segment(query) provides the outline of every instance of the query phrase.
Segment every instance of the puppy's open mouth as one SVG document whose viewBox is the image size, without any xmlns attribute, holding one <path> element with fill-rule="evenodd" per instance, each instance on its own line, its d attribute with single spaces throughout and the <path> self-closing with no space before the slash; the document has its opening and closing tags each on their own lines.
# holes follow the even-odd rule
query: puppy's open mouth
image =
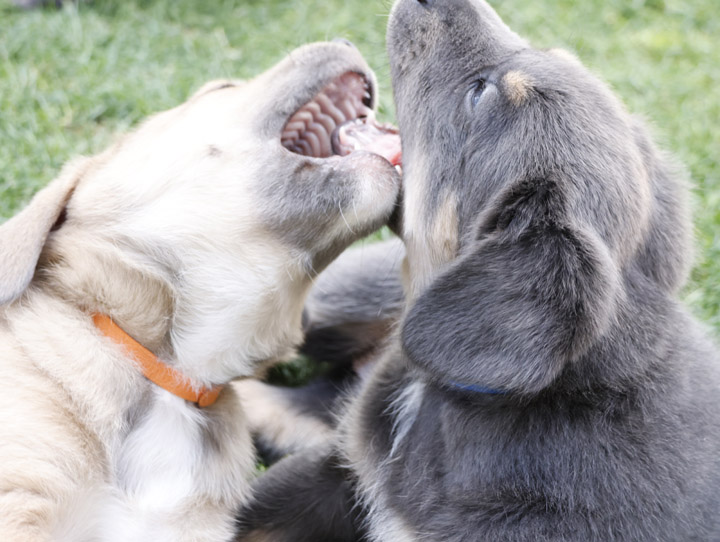
<svg viewBox="0 0 720 542">
<path fill-rule="evenodd" d="M 390 125 L 375 122 L 372 104 L 371 86 L 365 77 L 355 72 L 347 72 L 334 80 L 322 89 L 311 101 L 304 105 L 288 119 L 281 135 L 281 144 L 294 153 L 317 158 L 327 158 L 334 155 L 345 156 L 357 150 L 369 151 L 384 157 L 394 166 L 400 165 L 401 161 L 400 137 L 397 129 Z"/>
</svg>

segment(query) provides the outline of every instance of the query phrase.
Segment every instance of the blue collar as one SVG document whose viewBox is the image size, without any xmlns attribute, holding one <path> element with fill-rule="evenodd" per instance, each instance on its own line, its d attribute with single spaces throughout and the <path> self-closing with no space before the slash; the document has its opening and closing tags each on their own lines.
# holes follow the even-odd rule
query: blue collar
<svg viewBox="0 0 720 542">
<path fill-rule="evenodd" d="M 468 384 L 463 384 L 451 381 L 450 380 L 449 385 L 453 388 L 458 389 L 464 391 L 482 394 L 495 395 L 502 395 L 507 394 L 507 391 L 495 389 L 490 388 L 478 385 Z"/>
</svg>

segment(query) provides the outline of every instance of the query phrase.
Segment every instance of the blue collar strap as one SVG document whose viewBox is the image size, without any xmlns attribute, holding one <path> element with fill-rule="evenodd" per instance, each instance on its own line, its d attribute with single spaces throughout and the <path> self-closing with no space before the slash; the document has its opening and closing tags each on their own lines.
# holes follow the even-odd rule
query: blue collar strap
<svg viewBox="0 0 720 542">
<path fill-rule="evenodd" d="M 463 384 L 450 381 L 449 385 L 453 388 L 464 391 L 482 394 L 495 395 L 503 395 L 507 393 L 506 391 L 495 389 L 490 388 L 482 386 L 469 384 Z"/>
</svg>

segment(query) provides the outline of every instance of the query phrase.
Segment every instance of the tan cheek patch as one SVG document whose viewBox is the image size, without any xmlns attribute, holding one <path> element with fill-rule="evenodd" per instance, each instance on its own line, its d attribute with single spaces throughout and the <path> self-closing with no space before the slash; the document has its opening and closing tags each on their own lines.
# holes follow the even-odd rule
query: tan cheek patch
<svg viewBox="0 0 720 542">
<path fill-rule="evenodd" d="M 435 215 L 431 234 L 437 258 L 440 263 L 444 264 L 453 260 L 457 256 L 458 237 L 457 196 L 451 192 L 444 198 Z"/>
<path fill-rule="evenodd" d="M 417 214 L 416 220 L 413 224 L 412 235 L 405 235 L 405 243 L 407 251 L 407 257 L 403 267 L 403 280 L 406 294 L 410 300 L 425 289 L 441 269 L 456 257 L 458 248 L 458 230 L 457 197 L 454 193 L 449 192 L 439 199 L 439 203 L 432 213 L 432 218 L 428 221 L 424 215 Z"/>
<path fill-rule="evenodd" d="M 412 281 L 409 261 L 407 255 L 403 259 L 401 267 L 401 282 L 403 287 L 403 291 L 406 298 L 408 298 L 412 292 Z"/>
<path fill-rule="evenodd" d="M 511 70 L 503 78 L 504 84 L 508 98 L 514 105 L 518 106 L 526 101 L 533 86 L 532 80 L 528 75 L 516 70 Z"/>
</svg>

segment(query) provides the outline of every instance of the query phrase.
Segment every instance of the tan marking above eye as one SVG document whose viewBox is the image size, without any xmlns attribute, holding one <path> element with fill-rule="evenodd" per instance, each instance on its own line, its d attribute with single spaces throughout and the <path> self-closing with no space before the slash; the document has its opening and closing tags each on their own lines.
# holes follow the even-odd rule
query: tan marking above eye
<svg viewBox="0 0 720 542">
<path fill-rule="evenodd" d="M 503 80 L 507 96 L 512 103 L 517 106 L 520 105 L 526 101 L 533 86 L 533 80 L 526 74 L 517 70 L 511 70 L 504 75 Z"/>
</svg>

